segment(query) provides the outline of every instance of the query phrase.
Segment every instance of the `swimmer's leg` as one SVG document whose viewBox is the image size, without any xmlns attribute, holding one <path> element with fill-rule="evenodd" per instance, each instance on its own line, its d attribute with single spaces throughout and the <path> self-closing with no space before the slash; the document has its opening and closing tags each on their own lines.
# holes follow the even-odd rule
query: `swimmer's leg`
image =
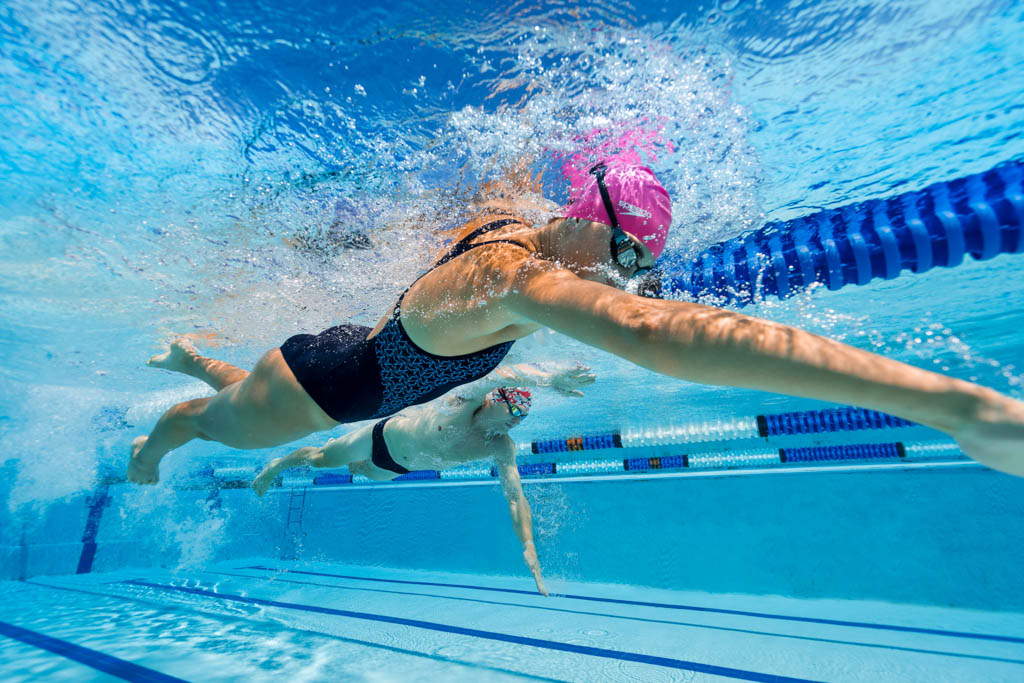
<svg viewBox="0 0 1024 683">
<path fill-rule="evenodd" d="M 307 466 L 319 468 L 337 468 L 361 460 L 368 459 L 372 452 L 372 426 L 365 426 L 341 437 L 328 441 L 323 447 L 303 447 L 285 456 L 271 460 L 251 483 L 257 495 L 262 496 L 281 472 L 288 469 Z"/>
<path fill-rule="evenodd" d="M 177 404 L 164 413 L 155 426 L 149 437 L 141 436 L 133 440 L 131 446 L 131 455 L 127 472 L 128 481 L 140 484 L 156 484 L 159 480 L 159 463 L 167 453 L 202 435 L 198 429 L 197 418 L 212 399 L 208 398 L 201 398 Z"/>
<path fill-rule="evenodd" d="M 249 372 L 228 363 L 200 355 L 192 343 L 183 337 L 175 340 L 170 346 L 168 351 L 151 357 L 146 365 L 186 374 L 201 380 L 218 391 L 247 377 Z"/>
<path fill-rule="evenodd" d="M 169 452 L 195 438 L 216 441 L 236 449 L 268 448 L 302 438 L 313 432 L 333 428 L 339 424 L 323 412 L 297 382 L 278 348 L 266 353 L 245 378 L 222 389 L 213 397 L 188 401 L 175 405 L 160 418 L 150 437 L 140 437 L 133 442 L 131 459 L 128 469 L 128 480 L 140 483 L 151 484 L 157 482 L 159 461 Z"/>
</svg>

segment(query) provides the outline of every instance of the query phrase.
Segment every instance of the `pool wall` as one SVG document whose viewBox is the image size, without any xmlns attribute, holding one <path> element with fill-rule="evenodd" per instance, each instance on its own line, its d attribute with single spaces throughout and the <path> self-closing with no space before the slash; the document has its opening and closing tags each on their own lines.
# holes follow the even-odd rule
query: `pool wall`
<svg viewBox="0 0 1024 683">
<path fill-rule="evenodd" d="M 636 584 L 697 591 L 869 599 L 1006 610 L 1024 610 L 1024 592 L 1018 570 L 1024 563 L 1024 481 L 973 466 L 921 470 L 819 473 L 796 473 L 613 480 L 565 484 L 536 482 L 526 487 L 541 528 L 552 515 L 561 517 L 563 527 L 550 537 L 541 537 L 538 551 L 551 578 Z M 443 488 L 443 497 L 430 488 L 349 491 L 310 497 L 309 520 L 323 514 L 334 520 L 329 532 L 307 536 L 306 551 L 350 563 L 413 567 L 445 558 L 445 569 L 481 573 L 523 573 L 518 547 L 497 485 Z M 420 510 L 423 514 L 395 518 L 391 510 Z"/>
<path fill-rule="evenodd" d="M 40 575 L 54 575 L 116 570 L 128 567 L 196 568 L 219 560 L 250 556 L 286 557 L 294 554 L 286 528 L 288 495 L 279 495 L 260 500 L 250 490 L 190 491 L 168 488 L 142 490 L 122 484 L 109 487 L 106 495 L 75 495 L 39 508 L 36 515 L 22 509 L 15 515 L 5 507 L 0 507 L 0 526 L 4 531 L 0 544 L 0 579 L 22 579 Z M 91 525 L 90 512 L 98 518 Z"/>
<path fill-rule="evenodd" d="M 950 463 L 914 469 L 787 471 L 670 476 L 651 474 L 579 482 L 529 481 L 525 489 L 534 509 L 540 556 L 552 586 L 560 579 L 633 584 L 681 590 L 833 598 L 866 599 L 999 610 L 1024 610 L 1024 590 L 1018 572 L 1024 564 L 1024 482 L 971 464 Z M 342 562 L 350 564 L 527 576 L 500 489 L 495 482 L 451 485 L 278 490 L 260 501 L 249 490 L 143 491 L 114 484 L 95 534 L 95 555 L 88 570 L 101 571 L 136 566 L 195 567 L 217 560 L 261 556 Z M 6 578 L 74 573 L 81 568 L 92 497 L 79 496 L 51 506 L 43 515 L 16 524 L 10 515 L 1 521 L 5 530 L 0 559 Z"/>
</svg>

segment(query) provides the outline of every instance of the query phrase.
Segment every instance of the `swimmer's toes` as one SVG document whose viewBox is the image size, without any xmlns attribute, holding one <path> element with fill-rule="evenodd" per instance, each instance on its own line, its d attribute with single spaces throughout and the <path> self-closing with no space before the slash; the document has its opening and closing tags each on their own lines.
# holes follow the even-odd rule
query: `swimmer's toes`
<svg viewBox="0 0 1024 683">
<path fill-rule="evenodd" d="M 163 353 L 152 356 L 146 363 L 147 366 L 161 368 L 165 365 L 170 355 L 170 351 L 168 351 Z"/>
<path fill-rule="evenodd" d="M 194 346 L 186 338 L 179 338 L 171 343 L 167 351 L 153 356 L 147 362 L 147 366 L 182 372 L 185 366 L 193 361 L 197 352 Z"/>
</svg>

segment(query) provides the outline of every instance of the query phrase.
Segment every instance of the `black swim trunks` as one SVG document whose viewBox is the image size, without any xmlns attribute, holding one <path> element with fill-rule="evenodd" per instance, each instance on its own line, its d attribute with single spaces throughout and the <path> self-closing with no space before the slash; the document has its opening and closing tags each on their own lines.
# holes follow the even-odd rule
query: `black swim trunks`
<svg viewBox="0 0 1024 683">
<path fill-rule="evenodd" d="M 440 396 L 456 387 L 483 377 L 497 367 L 507 354 L 513 342 L 504 342 L 473 353 L 456 356 L 438 356 L 421 349 L 409 338 L 401 324 L 400 306 L 408 287 L 400 297 L 388 321 L 374 338 L 366 339 L 372 328 L 348 324 L 330 328 L 316 335 L 302 334 L 291 337 L 281 347 L 282 355 L 302 387 L 327 415 L 342 423 L 385 417 L 409 406 L 424 403 Z M 461 240 L 436 264 L 435 268 L 476 247 L 498 243 L 507 243 L 526 248 L 523 244 L 510 240 L 494 240 L 473 244 L 469 242 L 487 232 L 519 222 L 512 219 L 501 219 L 478 228 Z"/>
<path fill-rule="evenodd" d="M 371 460 L 373 464 L 379 468 L 391 471 L 400 475 L 407 474 L 410 470 L 397 463 L 393 458 L 384 439 L 383 432 L 384 427 L 390 418 L 387 418 L 376 423 L 372 430 L 372 451 Z"/>
</svg>

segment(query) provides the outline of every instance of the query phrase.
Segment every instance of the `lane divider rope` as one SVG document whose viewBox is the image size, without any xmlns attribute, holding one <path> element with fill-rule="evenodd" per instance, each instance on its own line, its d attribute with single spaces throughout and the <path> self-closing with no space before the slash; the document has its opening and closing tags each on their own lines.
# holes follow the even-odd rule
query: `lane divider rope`
<svg viewBox="0 0 1024 683">
<path fill-rule="evenodd" d="M 789 412 L 674 425 L 662 423 L 656 426 L 624 428 L 620 431 L 593 435 L 544 439 L 516 445 L 520 454 L 540 454 L 578 451 L 738 440 L 762 437 L 912 427 L 915 423 L 877 411 L 854 407 Z"/>
<path fill-rule="evenodd" d="M 772 296 L 784 299 L 819 283 L 834 291 L 850 284 L 863 285 L 876 278 L 893 279 L 906 270 L 920 274 L 934 267 L 953 267 L 961 264 L 967 254 L 978 260 L 988 260 L 1001 253 L 1024 253 L 1024 161 L 1013 159 L 1000 164 L 989 170 L 885 198 L 850 204 L 785 221 L 773 221 L 757 229 L 710 246 L 694 258 L 681 251 L 664 255 L 658 264 L 664 274 L 660 289 L 667 294 L 679 293 L 693 297 L 711 296 L 738 307 Z"/>
</svg>

